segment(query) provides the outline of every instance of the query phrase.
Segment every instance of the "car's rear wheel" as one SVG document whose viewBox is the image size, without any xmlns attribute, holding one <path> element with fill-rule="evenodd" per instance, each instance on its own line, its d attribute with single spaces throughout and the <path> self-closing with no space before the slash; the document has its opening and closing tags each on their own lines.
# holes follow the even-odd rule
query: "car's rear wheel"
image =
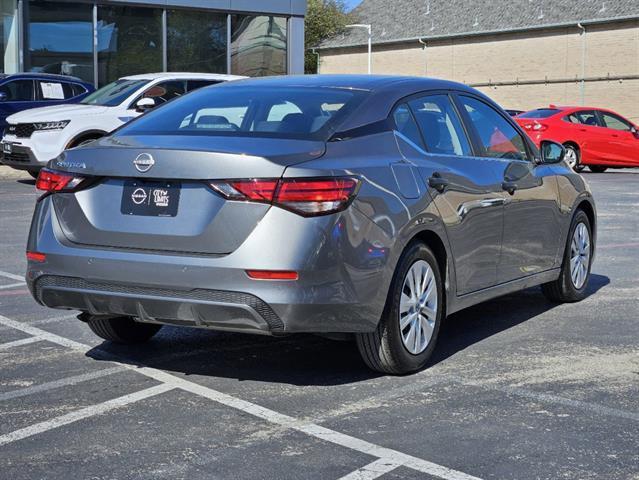
<svg viewBox="0 0 639 480">
<path fill-rule="evenodd" d="M 126 344 L 131 344 L 144 343 L 154 336 L 162 327 L 162 325 L 141 323 L 135 321 L 130 317 L 111 317 L 91 316 L 87 322 L 90 328 L 95 334 L 104 339 L 115 343 Z"/>
<path fill-rule="evenodd" d="M 591 165 L 590 164 L 589 169 L 592 173 L 604 173 L 607 169 L 607 167 L 603 166 Z"/>
<path fill-rule="evenodd" d="M 579 150 L 575 145 L 571 144 L 565 144 L 564 146 L 566 150 L 565 159 L 569 166 L 576 172 L 580 172 L 585 168 L 580 162 L 580 154 Z"/>
<path fill-rule="evenodd" d="M 424 243 L 416 242 L 409 246 L 400 259 L 395 273 L 382 317 L 375 332 L 356 334 L 357 346 L 364 361 L 371 369 L 388 374 L 405 374 L 421 369 L 426 365 L 434 350 L 443 314 L 443 286 L 437 261 L 431 250 Z"/>
<path fill-rule="evenodd" d="M 555 281 L 542 285 L 542 291 L 549 300 L 559 302 L 576 302 L 585 298 L 590 275 L 593 253 L 592 230 L 589 218 L 583 210 L 578 210 L 572 221 L 559 278 Z"/>
</svg>

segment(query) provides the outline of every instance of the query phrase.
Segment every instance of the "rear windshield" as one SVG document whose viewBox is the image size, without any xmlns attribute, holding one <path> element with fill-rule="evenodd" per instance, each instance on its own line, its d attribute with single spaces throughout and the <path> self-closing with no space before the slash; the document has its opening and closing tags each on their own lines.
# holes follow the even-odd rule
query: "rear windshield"
<svg viewBox="0 0 639 480">
<path fill-rule="evenodd" d="M 107 85 L 95 91 L 83 99 L 80 103 L 84 104 L 106 106 L 118 106 L 139 88 L 148 82 L 148 80 L 129 80 L 121 79 Z"/>
<path fill-rule="evenodd" d="M 546 109 L 538 109 L 529 111 L 518 115 L 518 118 L 547 118 L 559 112 L 561 110 L 548 108 Z"/>
<path fill-rule="evenodd" d="M 365 92 L 333 88 L 287 87 L 222 86 L 198 90 L 150 112 L 120 129 L 116 135 L 183 135 L 264 137 L 324 140 L 334 132 L 334 128 L 360 103 Z"/>
</svg>

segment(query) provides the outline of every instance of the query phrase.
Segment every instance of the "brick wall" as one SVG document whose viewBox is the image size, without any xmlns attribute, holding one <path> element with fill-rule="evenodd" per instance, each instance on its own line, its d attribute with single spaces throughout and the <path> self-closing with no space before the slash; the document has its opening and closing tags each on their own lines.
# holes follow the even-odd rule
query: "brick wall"
<svg viewBox="0 0 639 480">
<path fill-rule="evenodd" d="M 587 25 L 585 38 L 577 26 L 564 28 L 429 41 L 425 49 L 416 41 L 409 43 L 373 46 L 373 73 L 439 77 L 475 85 L 507 108 L 528 109 L 551 104 L 580 104 L 583 49 L 585 40 L 585 67 L 584 104 L 611 108 L 639 123 L 639 79 L 595 80 L 604 77 L 639 77 L 639 20 L 598 25 Z M 365 73 L 367 68 L 367 48 L 357 48 L 321 51 L 320 73 Z M 517 82 L 533 82 L 522 86 Z M 507 83 L 501 87 L 495 83 Z"/>
</svg>

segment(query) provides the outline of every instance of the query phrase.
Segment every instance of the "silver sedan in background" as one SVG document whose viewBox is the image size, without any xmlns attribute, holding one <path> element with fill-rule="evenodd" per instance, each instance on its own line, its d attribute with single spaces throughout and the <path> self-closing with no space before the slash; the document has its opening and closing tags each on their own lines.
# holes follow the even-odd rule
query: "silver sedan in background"
<svg viewBox="0 0 639 480">
<path fill-rule="evenodd" d="M 460 84 L 434 79 L 382 76 L 308 76 L 245 80 L 202 89 L 164 105 L 91 145 L 65 152 L 42 171 L 36 185 L 45 194 L 38 200 L 27 247 L 29 288 L 37 302 L 50 307 L 83 311 L 79 318 L 103 339 L 123 343 L 146 342 L 165 324 L 274 335 L 302 332 L 354 336 L 366 365 L 378 371 L 400 375 L 423 368 L 434 350 L 442 321 L 449 314 L 491 298 L 536 285 L 553 301 L 577 301 L 585 297 L 595 246 L 596 214 L 592 195 L 584 180 L 566 165 L 562 145 L 547 141 L 538 150 L 509 116 L 482 93 Z"/>
</svg>

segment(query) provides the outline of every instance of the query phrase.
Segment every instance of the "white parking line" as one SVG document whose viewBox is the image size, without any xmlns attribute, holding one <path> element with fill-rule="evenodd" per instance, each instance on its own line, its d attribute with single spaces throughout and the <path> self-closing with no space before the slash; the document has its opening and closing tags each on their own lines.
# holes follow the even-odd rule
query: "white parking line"
<svg viewBox="0 0 639 480">
<path fill-rule="evenodd" d="M 23 287 L 25 284 L 25 282 L 18 282 L 20 283 L 16 283 L 4 285 L 0 285 L 0 290 L 10 289 L 19 287 Z"/>
<path fill-rule="evenodd" d="M 24 276 L 18 275 L 3 271 L 0 271 L 0 276 L 19 281 L 25 284 L 25 280 Z"/>
<path fill-rule="evenodd" d="M 476 477 L 388 448 L 377 445 L 312 423 L 306 422 L 215 390 L 150 367 L 138 367 L 114 361 L 114 362 L 148 377 L 163 382 L 163 386 L 168 389 L 179 388 L 275 424 L 292 429 L 322 440 L 382 459 L 393 464 L 403 465 L 418 471 L 447 480 L 482 480 Z M 91 346 L 83 344 L 29 325 L 21 323 L 0 315 L 0 323 L 47 340 L 85 353 Z M 79 412 L 73 412 L 60 418 L 68 417 Z M 96 409 L 105 404 L 101 404 L 92 407 Z M 33 427 L 28 427 L 17 432 L 25 431 Z M 3 437 L 0 437 L 1 446 Z"/>
<path fill-rule="evenodd" d="M 67 377 L 62 379 L 44 383 L 3 393 L 0 393 L 0 401 L 5 401 L 11 399 L 18 398 L 62 387 L 69 386 L 121 372 L 126 370 L 122 365 L 110 368 L 104 369 L 98 371 Z"/>
<path fill-rule="evenodd" d="M 172 390 L 173 386 L 161 384 L 156 386 L 117 398 L 98 404 L 89 406 L 73 412 L 45 421 L 0 436 L 0 446 L 57 428 L 86 418 L 105 413 L 111 410 Z"/>
<path fill-rule="evenodd" d="M 43 339 L 38 336 L 34 336 L 23 339 L 13 341 L 2 344 L 0 344 L 0 351 L 7 350 L 14 347 L 25 345 L 42 341 Z"/>
<path fill-rule="evenodd" d="M 372 480 L 380 477 L 401 466 L 402 465 L 382 459 L 379 459 L 341 478 L 340 480 Z"/>
</svg>

